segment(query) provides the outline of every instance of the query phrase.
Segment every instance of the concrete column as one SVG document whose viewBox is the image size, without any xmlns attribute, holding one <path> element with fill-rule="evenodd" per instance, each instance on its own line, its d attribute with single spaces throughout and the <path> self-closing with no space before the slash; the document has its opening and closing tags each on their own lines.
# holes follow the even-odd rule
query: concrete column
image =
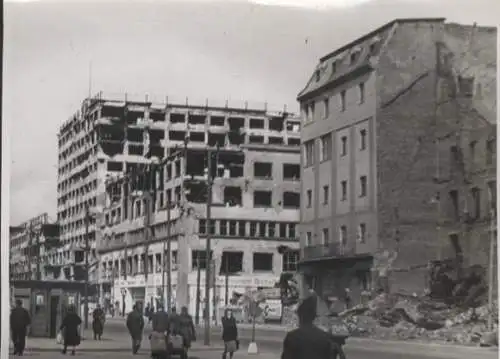
<svg viewBox="0 0 500 359">
<path fill-rule="evenodd" d="M 180 228 L 184 228 L 184 232 L 179 235 L 178 240 L 178 254 L 177 252 L 178 267 L 176 293 L 176 305 L 178 309 L 184 306 L 189 307 L 189 284 L 188 280 L 191 267 L 191 249 L 196 221 L 193 214 L 189 214 L 182 218 L 182 225 Z"/>
</svg>

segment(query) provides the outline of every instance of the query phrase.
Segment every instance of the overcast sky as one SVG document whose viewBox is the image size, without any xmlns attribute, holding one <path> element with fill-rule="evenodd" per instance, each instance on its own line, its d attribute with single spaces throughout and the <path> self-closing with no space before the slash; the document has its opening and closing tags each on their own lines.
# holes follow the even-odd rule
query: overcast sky
<svg viewBox="0 0 500 359">
<path fill-rule="evenodd" d="M 92 62 L 92 91 L 125 92 L 137 94 L 149 93 L 155 96 L 223 100 L 227 98 L 253 102 L 265 102 L 297 108 L 295 96 L 304 85 L 320 56 L 397 17 L 445 17 L 450 21 L 493 26 L 500 11 L 500 0 L 393 0 L 389 1 L 369 0 L 259 0 L 251 3 L 241 0 L 211 2 L 206 0 L 194 1 L 86 2 L 70 1 L 60 2 L 40 0 L 5 4 L 4 29 L 4 87 L 3 119 L 10 121 L 11 163 L 11 225 L 43 212 L 56 219 L 57 132 L 60 125 L 79 109 L 81 102 L 89 92 L 89 63 Z"/>
</svg>

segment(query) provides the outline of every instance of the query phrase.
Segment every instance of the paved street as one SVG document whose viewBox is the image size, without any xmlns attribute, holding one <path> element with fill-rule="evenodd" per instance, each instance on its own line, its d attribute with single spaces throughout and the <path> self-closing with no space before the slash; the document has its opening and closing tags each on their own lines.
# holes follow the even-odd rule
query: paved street
<svg viewBox="0 0 500 359">
<path fill-rule="evenodd" d="M 346 354 L 349 359 L 364 359 L 368 357 L 372 359 L 434 359 L 443 358 L 492 359 L 498 357 L 498 350 L 487 348 L 467 348 L 451 346 L 398 342 L 387 342 L 365 339 L 351 338 L 346 346 Z M 148 358 L 148 343 L 146 339 L 143 343 L 144 347 L 137 357 L 130 354 L 130 344 L 124 321 L 119 319 L 109 319 L 106 324 L 104 340 L 100 342 L 89 340 L 84 340 L 77 354 L 79 358 L 107 357 L 109 359 L 120 358 L 127 356 L 138 358 Z M 258 344 L 260 353 L 258 356 L 251 356 L 261 359 L 279 358 L 283 339 L 285 334 L 284 329 L 274 326 L 259 327 L 256 333 L 256 340 Z M 220 328 L 212 328 L 211 344 L 209 348 L 203 346 L 203 328 L 198 329 L 198 340 L 194 345 L 191 354 L 191 358 L 210 359 L 219 359 L 222 348 Z M 42 358 L 53 358 L 55 353 L 61 348 L 55 344 L 53 339 L 28 339 L 28 348 L 32 347 L 34 351 L 28 350 L 27 356 Z M 246 359 L 250 356 L 245 352 L 251 339 L 251 327 L 247 325 L 241 325 L 239 331 L 242 349 L 234 359 Z M 145 339 L 150 330 L 149 324 L 146 329 Z"/>
</svg>

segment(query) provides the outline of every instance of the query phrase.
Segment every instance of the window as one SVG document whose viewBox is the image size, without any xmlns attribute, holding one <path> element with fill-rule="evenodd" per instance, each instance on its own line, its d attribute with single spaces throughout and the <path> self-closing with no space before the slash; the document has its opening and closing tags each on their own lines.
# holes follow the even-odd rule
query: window
<svg viewBox="0 0 500 359">
<path fill-rule="evenodd" d="M 211 221 L 207 221 L 209 233 L 213 235 L 215 234 L 216 221 L 214 220 L 209 220 Z"/>
<path fill-rule="evenodd" d="M 273 269 L 273 253 L 262 253 L 257 252 L 253 253 L 253 270 L 256 271 L 272 271 Z"/>
<path fill-rule="evenodd" d="M 267 208 L 271 207 L 272 203 L 272 192 L 270 191 L 254 191 L 254 207 Z"/>
<path fill-rule="evenodd" d="M 238 235 L 241 237 L 245 237 L 246 235 L 246 222 L 244 221 L 239 221 L 238 224 Z"/>
<path fill-rule="evenodd" d="M 364 83 L 360 83 L 358 86 L 359 94 L 359 102 L 360 104 L 364 103 L 365 97 L 365 85 Z"/>
<path fill-rule="evenodd" d="M 284 272 L 288 272 L 297 271 L 298 267 L 299 257 L 299 251 L 295 250 L 288 250 L 283 253 L 282 260 L 283 265 L 282 266 L 282 271 Z"/>
<path fill-rule="evenodd" d="M 365 150 L 366 148 L 366 135 L 367 133 L 365 129 L 361 129 L 360 132 L 360 150 Z"/>
<path fill-rule="evenodd" d="M 300 165 L 298 164 L 292 164 L 284 163 L 283 166 L 283 179 L 285 180 L 292 181 L 296 181 L 300 180 Z"/>
<path fill-rule="evenodd" d="M 346 201 L 347 199 L 347 181 L 343 180 L 345 181 L 341 181 L 341 199 L 342 201 Z"/>
<path fill-rule="evenodd" d="M 316 82 L 320 81 L 320 70 L 316 70 L 315 72 L 315 76 Z"/>
<path fill-rule="evenodd" d="M 315 110 L 315 103 L 314 101 L 310 103 L 309 107 L 310 111 L 309 109 L 309 114 L 310 118 L 309 119 L 310 121 L 314 120 Z"/>
<path fill-rule="evenodd" d="M 283 193 L 283 199 L 282 204 L 283 208 L 300 208 L 300 194 L 295 192 L 288 192 L 288 191 Z"/>
<path fill-rule="evenodd" d="M 332 73 L 335 73 L 337 69 L 337 62 L 338 61 L 334 60 L 331 65 L 332 71 Z"/>
<path fill-rule="evenodd" d="M 345 156 L 347 153 L 347 136 L 342 136 L 341 139 L 341 156 Z"/>
<path fill-rule="evenodd" d="M 272 163 L 262 162 L 255 162 L 254 165 L 254 177 L 264 179 L 272 179 Z"/>
<path fill-rule="evenodd" d="M 359 51 L 353 51 L 350 56 L 350 61 L 351 65 L 355 63 L 354 62 L 358 59 Z"/>
<path fill-rule="evenodd" d="M 267 222 L 259 222 L 259 236 L 264 238 L 267 237 Z"/>
<path fill-rule="evenodd" d="M 365 243 L 366 239 L 366 224 L 364 223 L 360 223 L 358 227 L 358 241 L 361 243 Z"/>
<path fill-rule="evenodd" d="M 306 232 L 306 247 L 308 247 L 312 245 L 312 232 Z"/>
<path fill-rule="evenodd" d="M 344 89 L 340 94 L 340 99 L 341 111 L 345 111 L 346 109 L 346 92 Z"/>
<path fill-rule="evenodd" d="M 329 240 L 329 229 L 327 228 L 323 228 L 322 233 L 322 242 L 324 245 L 328 244 Z"/>
<path fill-rule="evenodd" d="M 251 222 L 250 223 L 250 237 L 256 237 L 257 235 L 257 222 L 253 221 Z"/>
<path fill-rule="evenodd" d="M 490 165 L 493 163 L 493 159 L 495 155 L 496 149 L 496 144 L 494 139 L 490 140 L 488 140 L 486 144 L 486 164 Z"/>
<path fill-rule="evenodd" d="M 473 205 L 472 212 L 471 214 L 473 218 L 479 218 L 481 213 L 481 203 L 480 192 L 479 188 L 475 187 L 471 189 L 472 205 Z"/>
<path fill-rule="evenodd" d="M 365 197 L 367 193 L 367 177 L 365 176 L 361 176 L 360 179 L 360 197 Z"/>
<path fill-rule="evenodd" d="M 328 204 L 329 200 L 329 186 L 325 185 L 324 187 L 323 185 L 323 204 L 326 205 Z"/>
<path fill-rule="evenodd" d="M 491 181 L 487 183 L 488 188 L 489 206 L 490 210 L 491 210 L 495 211 L 496 209 L 497 196 L 496 185 L 496 181 Z"/>
<path fill-rule="evenodd" d="M 267 237 L 271 238 L 275 238 L 276 236 L 276 223 L 274 222 L 269 222 L 268 225 L 268 232 Z"/>
<path fill-rule="evenodd" d="M 326 98 L 323 100 L 324 108 L 324 119 L 327 119 L 329 116 L 329 100 L 330 99 Z"/>
<path fill-rule="evenodd" d="M 221 220 L 220 223 L 220 235 L 225 236 L 227 235 L 227 221 L 225 220 Z"/>
<path fill-rule="evenodd" d="M 233 220 L 229 221 L 229 235 L 232 236 L 236 236 L 237 231 L 236 233 L 237 222 Z"/>
<path fill-rule="evenodd" d="M 341 225 L 339 231 L 339 240 L 342 247 L 344 247 L 347 243 L 347 228 L 345 225 Z"/>
<path fill-rule="evenodd" d="M 288 230 L 289 230 L 288 237 L 288 238 L 295 239 L 296 239 L 296 224 L 294 223 L 289 223 Z"/>
<path fill-rule="evenodd" d="M 321 149 L 320 152 L 320 157 L 321 155 L 320 161 L 326 161 L 331 159 L 332 147 L 331 133 L 323 136 L 320 139 L 320 145 Z"/>
<path fill-rule="evenodd" d="M 206 225 L 206 220 L 202 219 L 200 219 L 198 223 L 198 230 L 199 234 L 206 234 L 207 230 Z"/>
<path fill-rule="evenodd" d="M 472 164 L 474 164 L 476 152 L 476 149 L 477 141 L 471 141 L 469 144 L 469 150 L 470 160 Z"/>
<path fill-rule="evenodd" d="M 450 211 L 451 209 L 451 215 L 456 219 L 460 218 L 459 217 L 459 202 L 458 191 L 454 190 L 450 191 L 449 192 L 449 197 L 451 206 Z"/>
<path fill-rule="evenodd" d="M 312 206 L 312 190 L 307 190 L 306 193 L 306 202 L 307 200 L 306 204 L 307 208 L 311 208 Z"/>
<path fill-rule="evenodd" d="M 287 227 L 286 223 L 280 223 L 279 226 L 279 237 L 282 238 L 287 238 Z"/>
<path fill-rule="evenodd" d="M 192 269 L 197 269 L 198 267 L 203 270 L 207 268 L 207 262 L 208 262 L 205 250 L 192 250 Z M 212 259 L 213 253 L 213 252 L 210 253 L 210 258 L 208 259 Z"/>
<path fill-rule="evenodd" d="M 304 143 L 304 165 L 305 167 L 312 166 L 314 163 L 314 140 L 311 140 Z"/>
</svg>

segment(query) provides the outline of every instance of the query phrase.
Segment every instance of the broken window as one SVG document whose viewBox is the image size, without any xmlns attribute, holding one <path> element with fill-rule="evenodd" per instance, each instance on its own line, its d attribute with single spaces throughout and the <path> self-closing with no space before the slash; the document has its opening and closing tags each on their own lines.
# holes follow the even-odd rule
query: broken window
<svg viewBox="0 0 500 359">
<path fill-rule="evenodd" d="M 143 142 L 144 137 L 143 135 L 143 131 L 140 129 L 128 128 L 127 131 L 127 140 L 131 142 Z"/>
<path fill-rule="evenodd" d="M 268 232 L 267 237 L 270 238 L 275 238 L 276 236 L 276 223 L 274 222 L 269 222 L 268 225 Z"/>
<path fill-rule="evenodd" d="M 294 272 L 298 270 L 299 255 L 299 251 L 297 250 L 288 250 L 283 253 L 282 258 L 282 271 L 285 272 Z"/>
<path fill-rule="evenodd" d="M 206 184 L 202 181 L 188 181 L 185 183 L 186 193 L 186 199 L 188 202 L 201 203 L 206 203 L 207 195 L 207 188 Z"/>
<path fill-rule="evenodd" d="M 218 160 L 218 166 L 221 176 L 225 178 L 234 178 L 243 177 L 244 164 L 245 158 L 244 154 L 241 152 L 220 152 Z"/>
<path fill-rule="evenodd" d="M 300 180 L 300 165 L 298 164 L 290 164 L 284 163 L 283 166 L 283 176 L 284 180 L 292 181 L 296 181 Z"/>
<path fill-rule="evenodd" d="M 295 239 L 296 237 L 296 224 L 292 223 L 289 223 L 288 227 L 289 231 L 288 234 L 288 238 Z"/>
<path fill-rule="evenodd" d="M 205 133 L 203 132 L 190 132 L 189 136 L 190 140 L 190 141 L 195 142 L 205 142 Z"/>
<path fill-rule="evenodd" d="M 170 116 L 170 122 L 173 123 L 184 123 L 186 119 L 184 114 L 179 114 L 171 113 Z"/>
<path fill-rule="evenodd" d="M 272 192 L 270 191 L 254 191 L 253 199 L 254 201 L 254 207 L 258 208 L 256 207 L 268 208 L 272 206 Z"/>
<path fill-rule="evenodd" d="M 449 191 L 450 209 L 451 215 L 454 219 L 458 220 L 460 215 L 459 212 L 459 200 L 458 191 L 456 190 L 451 190 L 453 191 Z"/>
<path fill-rule="evenodd" d="M 211 221 L 207 221 L 207 225 L 209 233 L 213 235 L 215 234 L 216 226 L 216 221 L 214 220 L 209 220 Z"/>
<path fill-rule="evenodd" d="M 307 202 L 306 203 L 307 208 L 311 208 L 312 206 L 312 190 L 307 190 L 306 193 Z"/>
<path fill-rule="evenodd" d="M 221 236 L 226 236 L 227 234 L 227 220 L 221 220 L 219 226 L 220 231 L 219 231 Z"/>
<path fill-rule="evenodd" d="M 161 122 L 165 121 L 165 115 L 163 112 L 159 111 L 151 111 L 150 109 L 149 117 L 152 121 L 157 122 Z"/>
<path fill-rule="evenodd" d="M 210 119 L 210 125 L 213 126 L 223 126 L 225 125 L 225 121 L 224 117 L 220 116 L 211 116 Z"/>
<path fill-rule="evenodd" d="M 465 77 L 459 76 L 458 79 L 458 84 L 459 92 L 462 96 L 467 97 L 473 97 L 474 91 L 474 77 Z"/>
<path fill-rule="evenodd" d="M 192 250 L 192 269 L 195 270 L 199 268 L 199 269 L 204 270 L 208 267 L 207 266 L 208 261 L 212 259 L 213 255 L 213 251 L 210 252 L 210 256 L 208 259 L 206 254 L 207 254 L 205 250 Z"/>
<path fill-rule="evenodd" d="M 287 224 L 285 223 L 279 223 L 279 238 L 287 238 Z"/>
<path fill-rule="evenodd" d="M 241 237 L 245 237 L 246 235 L 246 222 L 244 221 L 239 221 L 238 224 L 238 235 Z"/>
<path fill-rule="evenodd" d="M 249 136 L 249 143 L 252 144 L 263 144 L 264 142 L 264 136 L 260 136 L 253 135 Z"/>
<path fill-rule="evenodd" d="M 249 127 L 252 129 L 264 129 L 265 127 L 265 123 L 263 119 L 257 119 L 253 118 L 251 119 L 250 120 Z"/>
<path fill-rule="evenodd" d="M 189 151 L 187 155 L 186 172 L 187 176 L 204 176 L 204 165 L 206 161 L 206 157 L 204 152 L 200 151 Z"/>
<path fill-rule="evenodd" d="M 239 145 L 243 143 L 244 137 L 244 136 L 241 130 L 244 126 L 245 122 L 244 118 L 229 118 L 228 121 L 229 126 L 229 130 L 228 137 L 230 144 L 235 145 Z"/>
<path fill-rule="evenodd" d="M 232 220 L 230 221 L 229 222 L 229 235 L 232 236 L 236 236 L 237 232 L 236 230 L 237 222 Z"/>
<path fill-rule="evenodd" d="M 272 163 L 256 162 L 254 164 L 254 177 L 262 179 L 272 179 Z"/>
<path fill-rule="evenodd" d="M 284 192 L 283 195 L 283 207 L 286 208 L 292 208 L 292 209 L 296 208 L 300 208 L 300 194 L 296 192 Z"/>
<path fill-rule="evenodd" d="M 186 137 L 186 132 L 184 131 L 169 131 L 169 140 L 174 141 L 184 141 Z"/>
<path fill-rule="evenodd" d="M 229 186 L 224 188 L 224 203 L 225 205 L 234 206 L 241 206 L 242 204 L 242 189 L 239 187 L 233 187 Z"/>
<path fill-rule="evenodd" d="M 243 252 L 229 251 L 224 251 L 222 254 L 221 264 L 220 271 L 220 275 L 228 275 L 241 272 L 243 271 Z"/>
<path fill-rule="evenodd" d="M 288 138 L 288 145 L 293 146 L 300 146 L 301 142 L 300 144 L 300 139 L 298 138 Z"/>
<path fill-rule="evenodd" d="M 213 133 L 209 133 L 208 136 L 208 145 L 212 147 L 217 147 L 215 146 L 224 147 L 225 145 L 226 136 L 223 134 Z"/>
<path fill-rule="evenodd" d="M 284 117 L 274 117 L 269 120 L 269 130 L 281 132 L 284 128 Z"/>
<path fill-rule="evenodd" d="M 476 218 L 476 219 L 480 217 L 481 207 L 481 203 L 480 192 L 479 188 L 475 187 L 470 190 L 472 201 L 472 209 L 471 214 L 472 218 Z"/>
<path fill-rule="evenodd" d="M 253 252 L 253 270 L 256 271 L 272 271 L 273 269 L 273 255 L 274 254 L 270 253 L 255 252 L 254 254 Z"/>
<path fill-rule="evenodd" d="M 206 116 L 200 115 L 189 114 L 188 117 L 188 122 L 189 124 L 198 125 L 204 125 L 206 122 Z"/>
<path fill-rule="evenodd" d="M 450 234 L 449 237 L 450 244 L 454 251 L 456 259 L 461 262 L 463 258 L 463 253 L 458 234 Z"/>
<path fill-rule="evenodd" d="M 251 221 L 249 230 L 250 229 L 249 233 L 250 237 L 256 237 L 257 235 L 257 222 L 253 221 Z"/>
<path fill-rule="evenodd" d="M 123 114 L 123 108 L 114 106 L 103 106 L 101 110 L 101 117 L 104 118 L 121 118 Z"/>
<path fill-rule="evenodd" d="M 268 139 L 268 143 L 271 145 L 280 145 L 284 144 L 284 138 L 280 137 L 276 137 L 270 136 Z"/>
</svg>

